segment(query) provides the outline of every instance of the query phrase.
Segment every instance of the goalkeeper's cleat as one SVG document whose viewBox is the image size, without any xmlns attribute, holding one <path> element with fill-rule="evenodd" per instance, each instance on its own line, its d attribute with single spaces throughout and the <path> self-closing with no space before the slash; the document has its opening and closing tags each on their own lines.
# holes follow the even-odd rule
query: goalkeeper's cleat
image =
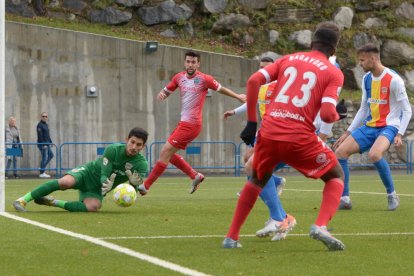
<svg viewBox="0 0 414 276">
<path fill-rule="evenodd" d="M 310 233 L 310 237 L 314 239 L 318 240 L 324 243 L 325 246 L 331 251 L 338 251 L 343 250 L 345 249 L 345 245 L 339 240 L 333 237 L 329 232 L 326 227 L 327 226 L 322 226 L 312 225 L 311 228 Z"/>
<path fill-rule="evenodd" d="M 342 196 L 340 200 L 340 203 L 338 209 L 343 210 L 351 210 L 352 208 L 352 203 L 349 196 Z"/>
<path fill-rule="evenodd" d="M 284 187 L 285 187 L 286 183 L 286 178 L 282 177 L 281 176 L 281 180 L 280 185 L 279 183 L 276 187 L 277 193 L 279 197 L 282 195 Z"/>
<path fill-rule="evenodd" d="M 18 199 L 14 201 L 13 204 L 12 204 L 15 210 L 21 212 L 25 212 L 27 211 L 25 207 L 26 207 L 26 202 L 22 199 Z"/>
<path fill-rule="evenodd" d="M 137 191 L 142 195 L 140 196 L 145 196 L 148 192 L 148 190 L 146 189 L 144 184 L 142 184 L 138 186 Z"/>
<path fill-rule="evenodd" d="M 239 241 L 231 239 L 232 238 L 227 237 L 223 240 L 222 245 L 222 247 L 225 248 L 241 248 L 242 246 L 239 242 Z"/>
<path fill-rule="evenodd" d="M 395 192 L 387 195 L 388 203 L 388 210 L 392 211 L 396 210 L 399 206 L 400 200 L 397 194 Z"/>
<path fill-rule="evenodd" d="M 201 183 L 202 181 L 203 183 L 204 178 L 205 178 L 203 174 L 199 173 L 198 173 L 192 181 L 192 186 L 190 190 L 190 194 L 193 194 L 199 187 Z"/>
<path fill-rule="evenodd" d="M 280 232 L 276 233 L 272 239 L 270 240 L 272 241 L 276 241 L 285 239 L 288 233 L 295 227 L 296 223 L 296 219 L 291 215 L 287 214 L 287 215 L 280 228 Z"/>
<path fill-rule="evenodd" d="M 275 235 L 277 233 L 282 232 L 283 222 L 279 222 L 271 218 L 265 223 L 265 227 L 261 229 L 256 232 L 256 236 L 259 237 L 263 238 L 264 237 L 271 237 Z"/>
<path fill-rule="evenodd" d="M 41 205 L 51 206 L 55 206 L 54 201 L 55 201 L 54 197 L 50 196 L 45 196 L 34 200 L 35 203 Z"/>
</svg>

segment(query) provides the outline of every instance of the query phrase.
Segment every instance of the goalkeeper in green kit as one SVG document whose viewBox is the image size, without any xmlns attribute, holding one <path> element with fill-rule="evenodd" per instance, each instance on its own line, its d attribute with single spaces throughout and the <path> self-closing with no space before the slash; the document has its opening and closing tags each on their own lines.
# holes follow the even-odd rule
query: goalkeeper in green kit
<svg viewBox="0 0 414 276">
<path fill-rule="evenodd" d="M 110 191 L 118 185 L 127 181 L 136 188 L 143 182 L 143 177 L 148 173 L 148 164 L 145 158 L 140 152 L 144 147 L 148 137 L 148 132 L 141 128 L 137 127 L 131 130 L 126 140 L 126 144 L 117 143 L 107 146 L 103 156 L 93 161 L 68 171 L 62 178 L 49 181 L 39 186 L 30 192 L 13 202 L 13 207 L 18 211 L 25 212 L 27 203 L 33 200 L 36 204 L 58 207 L 73 212 L 96 212 L 101 208 L 103 197 Z M 66 201 L 55 199 L 48 195 L 57 190 L 66 190 L 73 189 L 79 190 L 79 201 Z"/>
</svg>

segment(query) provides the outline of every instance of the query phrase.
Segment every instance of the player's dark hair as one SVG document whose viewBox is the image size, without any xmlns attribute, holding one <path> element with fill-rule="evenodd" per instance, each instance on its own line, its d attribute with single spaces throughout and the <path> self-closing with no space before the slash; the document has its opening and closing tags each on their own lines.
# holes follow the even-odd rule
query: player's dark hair
<svg viewBox="0 0 414 276">
<path fill-rule="evenodd" d="M 357 49 L 357 54 L 364 53 L 373 53 L 378 54 L 380 53 L 379 48 L 375 45 L 371 43 L 368 43 L 364 45 Z"/>
<path fill-rule="evenodd" d="M 260 62 L 269 62 L 273 63 L 274 61 L 271 57 L 267 57 L 267 56 L 262 58 L 261 57 Z"/>
<path fill-rule="evenodd" d="M 326 54 L 328 57 L 334 54 L 340 37 L 340 29 L 335 23 L 331 22 L 323 22 L 318 24 L 312 38 L 311 48 L 314 50 L 318 50 Z"/>
<path fill-rule="evenodd" d="M 192 51 L 189 51 L 185 53 L 185 57 L 189 56 L 192 57 L 196 57 L 199 62 L 200 60 L 200 54 L 197 53 Z"/>
<path fill-rule="evenodd" d="M 134 136 L 134 137 L 141 138 L 143 140 L 144 144 L 147 142 L 148 134 L 148 132 L 143 129 L 139 127 L 134 127 L 136 128 L 131 129 L 128 135 L 128 139 Z"/>
</svg>

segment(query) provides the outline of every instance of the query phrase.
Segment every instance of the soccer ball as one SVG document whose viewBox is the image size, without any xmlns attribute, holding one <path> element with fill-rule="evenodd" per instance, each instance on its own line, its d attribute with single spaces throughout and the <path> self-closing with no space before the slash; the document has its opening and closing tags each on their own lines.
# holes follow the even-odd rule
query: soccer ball
<svg viewBox="0 0 414 276">
<path fill-rule="evenodd" d="M 113 193 L 113 199 L 116 204 L 121 207 L 128 207 L 134 204 L 137 197 L 137 194 L 135 188 L 131 185 L 127 183 L 122 183 L 124 184 L 120 184 L 114 188 Z"/>
</svg>

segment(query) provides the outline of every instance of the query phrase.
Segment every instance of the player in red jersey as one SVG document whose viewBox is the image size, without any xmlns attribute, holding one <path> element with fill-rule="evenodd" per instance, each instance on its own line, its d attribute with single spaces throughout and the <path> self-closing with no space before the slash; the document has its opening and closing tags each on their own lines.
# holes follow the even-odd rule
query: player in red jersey
<svg viewBox="0 0 414 276">
<path fill-rule="evenodd" d="M 205 178 L 202 174 L 197 172 L 179 155 L 176 152 L 183 149 L 197 137 L 201 131 L 202 125 L 202 110 L 207 93 L 209 88 L 221 94 L 235 98 L 241 102 L 245 102 L 245 94 L 240 95 L 221 85 L 211 76 L 198 71 L 200 64 L 200 54 L 190 51 L 185 54 L 185 71 L 176 74 L 172 79 L 159 93 L 157 97 L 157 101 L 163 101 L 178 88 L 180 89 L 181 107 L 181 119 L 177 126 L 172 133 L 162 148 L 159 159 L 148 177 L 138 189 L 141 195 L 145 195 L 151 186 L 165 170 L 169 162 L 186 174 L 192 179 L 192 183 L 190 193 L 194 193 Z"/>
<path fill-rule="evenodd" d="M 338 208 L 340 199 L 343 189 L 343 172 L 331 149 L 315 134 L 314 119 L 319 111 L 322 120 L 327 123 L 334 122 L 340 118 L 336 110 L 336 105 L 339 93 L 343 84 L 343 74 L 337 67 L 329 62 L 328 58 L 334 54 L 341 33 L 335 24 L 328 22 L 319 24 L 312 38 L 311 51 L 291 54 L 279 59 L 273 64 L 261 69 L 250 77 L 247 83 L 247 94 L 248 122 L 240 136 L 247 144 L 251 144 L 255 136 L 257 123 L 256 114 L 256 105 L 260 86 L 271 81 L 277 80 L 274 98 L 267 108 L 259 131 L 256 140 L 254 150 L 253 172 L 251 180 L 246 183 L 239 198 L 234 216 L 227 236 L 223 242 L 223 248 L 236 248 L 241 246 L 238 240 L 240 229 L 247 218 L 265 184 L 271 176 L 273 169 L 278 163 L 283 162 L 295 168 L 307 177 L 316 179 L 321 178 L 325 183 L 320 211 L 315 223 L 311 228 L 310 237 L 322 241 L 331 250 L 341 250 L 345 248 L 344 244 L 329 233 L 326 227 Z"/>
</svg>

